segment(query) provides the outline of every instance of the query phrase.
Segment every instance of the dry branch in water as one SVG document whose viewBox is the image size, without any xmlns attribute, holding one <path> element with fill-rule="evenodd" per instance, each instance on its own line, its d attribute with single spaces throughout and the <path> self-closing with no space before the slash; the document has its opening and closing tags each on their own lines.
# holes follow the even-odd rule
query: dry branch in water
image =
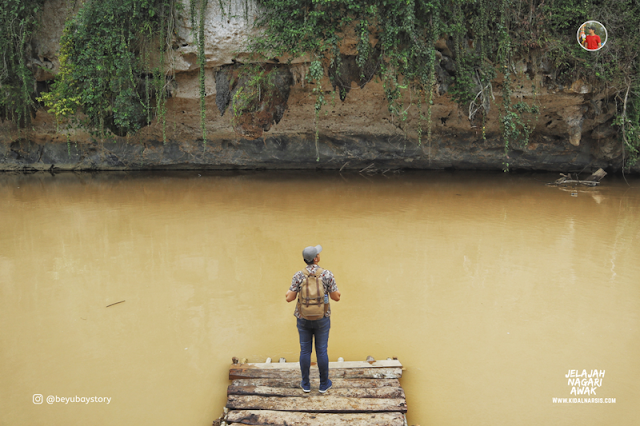
<svg viewBox="0 0 640 426">
<path fill-rule="evenodd" d="M 599 185 L 601 179 L 607 174 L 604 170 L 600 168 L 586 179 L 584 180 L 579 180 L 576 173 L 575 178 L 570 173 L 566 174 L 559 174 L 563 176 L 552 183 L 547 183 L 547 185 L 552 186 L 558 186 L 562 185 L 575 184 L 589 186 L 595 186 Z"/>
</svg>

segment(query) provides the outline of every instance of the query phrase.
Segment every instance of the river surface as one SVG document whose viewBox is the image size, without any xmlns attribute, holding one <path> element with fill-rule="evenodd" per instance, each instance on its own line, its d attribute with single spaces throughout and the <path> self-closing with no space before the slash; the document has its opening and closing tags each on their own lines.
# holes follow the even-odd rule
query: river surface
<svg viewBox="0 0 640 426">
<path fill-rule="evenodd" d="M 283 300 L 294 273 L 303 267 L 301 252 L 306 245 L 323 245 L 320 265 L 334 272 L 343 300 L 334 303 L 329 348 L 330 360 L 398 357 L 406 368 L 401 382 L 407 394 L 409 425 L 640 425 L 640 180 L 607 176 L 598 188 L 563 189 L 544 186 L 558 174 L 504 174 L 417 172 L 371 176 L 338 172 L 232 173 L 187 172 L 162 174 L 136 173 L 0 175 L 0 425 L 17 425 L 208 425 L 222 413 L 232 356 L 263 363 L 267 357 L 297 361 L 299 347 L 292 305 Z M 597 370 L 602 385 L 593 387 L 596 394 L 574 395 L 566 377 L 570 370 Z M 616 403 L 553 404 L 555 398 L 616 398 Z M 48 397 L 109 397 L 111 402 L 45 402 Z M 34 394 L 43 394 L 44 404 L 33 404 Z"/>
</svg>

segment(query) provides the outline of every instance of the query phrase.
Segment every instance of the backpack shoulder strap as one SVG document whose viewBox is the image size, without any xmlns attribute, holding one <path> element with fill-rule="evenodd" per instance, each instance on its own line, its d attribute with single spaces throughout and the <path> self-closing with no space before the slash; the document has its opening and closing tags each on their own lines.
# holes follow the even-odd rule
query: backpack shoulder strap
<svg viewBox="0 0 640 426">
<path fill-rule="evenodd" d="M 318 267 L 316 270 L 315 275 L 320 286 L 321 285 L 323 289 L 323 292 L 326 292 L 326 288 L 322 279 L 322 275 L 325 271 L 326 270 L 322 268 L 318 266 Z"/>
</svg>

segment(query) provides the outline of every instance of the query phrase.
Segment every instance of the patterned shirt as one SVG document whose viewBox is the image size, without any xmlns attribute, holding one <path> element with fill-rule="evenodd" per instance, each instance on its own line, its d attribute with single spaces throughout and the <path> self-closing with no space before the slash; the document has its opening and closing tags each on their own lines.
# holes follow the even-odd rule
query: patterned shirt
<svg viewBox="0 0 640 426">
<path fill-rule="evenodd" d="M 323 285 L 325 294 L 339 291 L 332 272 L 325 269 L 320 278 Z M 303 271 L 299 271 L 292 277 L 292 283 L 289 290 L 295 292 L 300 292 L 300 285 L 304 282 L 305 276 Z M 320 267 L 316 264 L 306 266 L 306 270 L 310 273 L 314 272 Z M 294 314 L 295 318 L 303 319 L 299 312 L 297 302 Z M 324 317 L 329 317 L 331 313 L 330 303 Z"/>
</svg>

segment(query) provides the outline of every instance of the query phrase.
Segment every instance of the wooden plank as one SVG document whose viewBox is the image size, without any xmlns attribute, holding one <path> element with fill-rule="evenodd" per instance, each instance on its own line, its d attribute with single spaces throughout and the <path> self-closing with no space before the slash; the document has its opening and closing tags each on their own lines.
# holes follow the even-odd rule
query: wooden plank
<svg viewBox="0 0 640 426">
<path fill-rule="evenodd" d="M 404 398 L 351 398 L 332 395 L 328 393 L 324 395 L 313 395 L 306 397 L 274 397 L 250 395 L 229 395 L 227 401 L 227 408 L 239 410 L 269 410 L 326 413 L 369 412 L 407 412 L 406 402 Z"/>
<path fill-rule="evenodd" d="M 400 383 L 398 379 L 348 379 L 332 378 L 333 389 L 342 388 L 369 388 L 392 387 L 401 387 Z M 287 388 L 300 389 L 300 377 L 292 379 L 272 379 L 266 378 L 244 379 L 237 379 L 232 381 L 231 386 L 259 386 Z M 319 386 L 319 379 L 310 379 L 312 389 L 317 389 Z"/>
<path fill-rule="evenodd" d="M 229 424 L 259 425 L 280 426 L 404 426 L 404 415 L 400 413 L 356 413 L 340 414 L 310 413 L 271 411 L 234 410 L 228 413 L 225 420 Z"/>
<path fill-rule="evenodd" d="M 333 370 L 329 369 L 329 374 L 330 378 L 359 379 L 398 379 L 402 377 L 402 368 L 394 367 L 392 368 L 372 368 L 350 369 L 342 369 L 338 368 Z M 312 368 L 311 375 L 315 372 Z"/>
<path fill-rule="evenodd" d="M 402 368 L 402 364 L 397 360 L 380 360 L 369 363 L 371 362 L 363 361 L 354 361 L 332 362 L 329 363 L 329 368 L 374 368 L 397 367 Z M 283 363 L 256 363 L 236 364 L 232 364 L 231 368 L 243 367 L 246 368 L 277 369 L 277 370 L 286 369 L 299 369 L 299 362 L 287 362 Z"/>
<path fill-rule="evenodd" d="M 402 375 L 402 368 L 396 367 L 378 367 L 374 368 L 349 368 L 345 369 L 339 368 L 330 369 L 329 374 L 330 378 L 362 379 L 399 379 Z M 247 367 L 244 364 L 237 367 L 233 366 L 229 371 L 229 380 L 256 378 L 267 378 L 290 379 L 300 378 L 301 374 L 299 369 L 266 369 Z M 318 369 L 313 367 L 310 372 L 312 377 L 318 377 Z"/>
<path fill-rule="evenodd" d="M 308 397 L 313 395 L 317 395 L 317 388 L 313 389 L 312 393 L 305 393 L 299 388 L 268 387 L 266 386 L 236 386 L 230 385 L 227 391 L 227 395 L 255 395 L 285 397 Z M 332 388 L 330 391 L 332 396 L 337 396 L 355 398 L 405 398 L 404 390 L 400 387 L 361 388 Z"/>
</svg>

